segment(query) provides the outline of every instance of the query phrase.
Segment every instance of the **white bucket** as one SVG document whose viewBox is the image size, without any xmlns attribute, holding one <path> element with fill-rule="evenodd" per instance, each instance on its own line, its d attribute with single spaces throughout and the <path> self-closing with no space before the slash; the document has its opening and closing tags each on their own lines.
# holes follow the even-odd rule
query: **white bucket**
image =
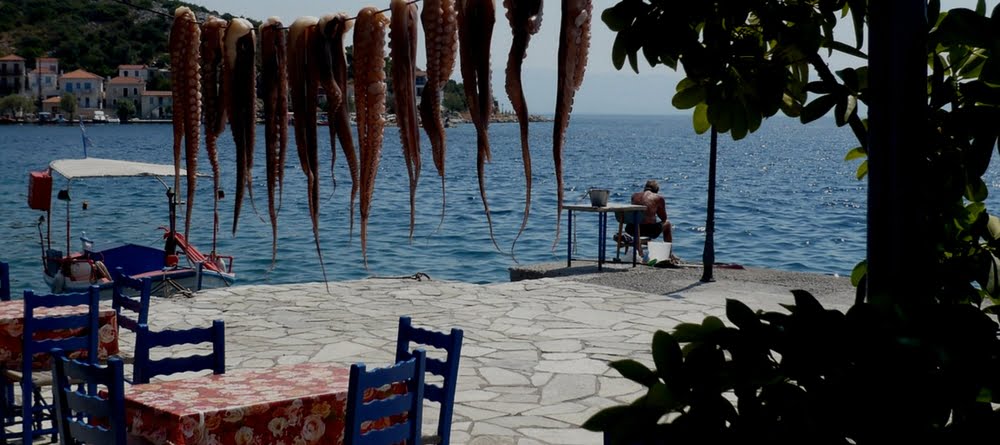
<svg viewBox="0 0 1000 445">
<path fill-rule="evenodd" d="M 650 260 L 665 261 L 669 260 L 672 248 L 672 243 L 650 241 L 647 245 L 647 252 Z"/>
</svg>

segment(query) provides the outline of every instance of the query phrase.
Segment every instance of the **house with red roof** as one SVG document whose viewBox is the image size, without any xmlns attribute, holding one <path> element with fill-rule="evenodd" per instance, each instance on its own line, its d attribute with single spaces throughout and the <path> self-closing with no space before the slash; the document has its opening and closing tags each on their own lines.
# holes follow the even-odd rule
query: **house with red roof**
<svg viewBox="0 0 1000 445">
<path fill-rule="evenodd" d="M 111 79 L 107 82 L 106 93 L 106 107 L 113 111 L 117 109 L 119 101 L 128 100 L 132 101 L 135 106 L 137 115 L 142 116 L 144 115 L 141 101 L 142 95 L 146 90 L 146 81 L 140 78 L 131 76 L 118 76 Z"/>
<path fill-rule="evenodd" d="M 172 115 L 172 91 L 154 91 L 150 90 L 141 94 L 142 112 L 138 115 L 143 119 L 165 119 Z"/>
<path fill-rule="evenodd" d="M 25 92 L 27 88 L 27 79 L 26 60 L 22 57 L 13 54 L 0 57 L 0 96 L 4 96 L 12 94 L 21 94 Z"/>
<path fill-rule="evenodd" d="M 73 71 L 59 76 L 59 83 L 63 93 L 68 93 L 73 94 L 77 101 L 77 114 L 88 118 L 92 117 L 94 110 L 103 108 L 103 103 L 105 95 L 104 84 L 104 80 L 102 77 L 82 69 Z"/>
<path fill-rule="evenodd" d="M 35 68 L 28 72 L 28 79 L 29 89 L 31 96 L 36 97 L 47 98 L 60 95 L 61 93 L 58 82 L 59 72 L 59 58 L 41 57 L 35 60 Z"/>
<path fill-rule="evenodd" d="M 150 68 L 145 65 L 123 64 L 118 66 L 118 77 L 132 77 L 141 79 L 147 82 L 150 80 L 151 72 Z"/>
</svg>

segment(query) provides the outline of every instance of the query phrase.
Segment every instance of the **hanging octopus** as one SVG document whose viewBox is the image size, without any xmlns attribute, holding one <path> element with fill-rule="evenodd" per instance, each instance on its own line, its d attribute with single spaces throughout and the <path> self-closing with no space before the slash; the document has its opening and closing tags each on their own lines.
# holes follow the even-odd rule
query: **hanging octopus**
<svg viewBox="0 0 1000 445">
<path fill-rule="evenodd" d="M 236 234 L 244 193 L 249 190 L 251 204 L 253 199 L 252 188 L 252 173 L 256 126 L 256 79 L 255 56 L 256 41 L 251 23 L 244 19 L 237 18 L 231 20 L 225 34 L 224 88 L 227 101 L 227 112 L 236 150 L 236 189 L 232 232 Z"/>
<path fill-rule="evenodd" d="M 461 57 L 460 65 L 465 95 L 469 106 L 469 111 L 477 132 L 477 170 L 480 192 L 486 214 L 490 237 L 495 247 L 500 250 L 493 233 L 492 222 L 485 190 L 485 162 L 491 161 L 491 155 L 488 136 L 488 127 L 492 114 L 492 96 L 490 82 L 490 48 L 493 28 L 495 23 L 495 5 L 493 0 L 465 0 L 460 5 L 458 12 L 459 49 Z"/>
<path fill-rule="evenodd" d="M 261 53 L 261 90 L 263 97 L 263 110 L 265 137 L 265 158 L 268 201 L 268 210 L 272 231 L 272 268 L 276 262 L 277 242 L 277 209 L 275 196 L 282 188 L 285 155 L 287 148 L 288 81 L 286 72 L 287 64 L 287 44 L 283 25 L 277 17 L 270 17 L 259 29 Z"/>
<path fill-rule="evenodd" d="M 332 160 L 336 159 L 335 141 L 339 142 L 348 165 L 352 183 L 350 195 L 349 233 L 353 235 L 354 217 L 354 206 L 359 186 L 359 168 L 357 151 L 354 144 L 350 124 L 350 114 L 347 102 L 347 62 L 343 36 L 354 26 L 345 12 L 321 17 L 318 26 L 324 41 L 326 54 L 320 57 L 320 61 L 329 65 L 327 69 L 320 68 L 320 80 L 324 88 L 339 100 L 328 100 L 328 110 L 331 147 L 333 153 Z M 331 171 L 333 166 L 331 161 Z"/>
<path fill-rule="evenodd" d="M 539 31 L 542 19 L 542 0 L 505 0 L 504 4 L 507 9 L 507 17 L 513 33 L 513 39 L 506 70 L 506 90 L 519 123 L 521 144 L 526 184 L 526 196 L 523 220 L 517 235 L 511 247 L 512 254 L 517 240 L 524 231 L 529 217 L 531 198 L 531 160 L 528 135 L 529 125 L 527 104 L 524 95 L 521 76 L 522 70 L 522 65 L 531 36 Z"/>
<path fill-rule="evenodd" d="M 415 66 L 417 41 L 417 7 L 404 0 L 391 0 L 390 42 L 395 112 L 400 133 L 401 143 L 409 177 L 410 197 L 409 237 L 412 242 L 415 222 L 415 195 L 421 166 L 415 90 L 416 70 Z"/>
<path fill-rule="evenodd" d="M 319 231 L 319 171 L 317 129 L 317 97 L 319 78 L 318 56 L 320 52 L 320 38 L 317 27 L 318 19 L 314 17 L 300 17 L 289 27 L 288 44 L 289 67 L 288 74 L 292 108 L 295 118 L 295 141 L 301 167 L 306 175 L 309 209 L 317 253 L 325 281 L 327 281 L 320 244 Z"/>
<path fill-rule="evenodd" d="M 562 0 L 562 15 L 560 30 L 558 57 L 557 92 L 553 131 L 553 154 L 557 184 L 557 215 L 556 236 L 552 247 L 553 251 L 557 246 L 559 238 L 559 227 L 564 196 L 562 168 L 564 141 L 575 94 L 582 84 L 587 62 L 590 41 L 592 4 L 590 0 Z"/>
<path fill-rule="evenodd" d="M 445 211 L 445 170 L 446 136 L 441 111 L 441 94 L 453 71 L 458 47 L 457 34 L 457 22 L 455 0 L 424 0 L 421 22 L 425 33 L 426 63 L 427 82 L 423 90 L 419 111 L 422 125 L 431 143 L 433 160 L 441 181 L 442 204 L 441 215 L 441 223 L 443 223 Z"/>
<path fill-rule="evenodd" d="M 360 185 L 361 245 L 364 262 L 367 269 L 367 225 L 374 188 L 375 179 L 380 160 L 383 136 L 386 88 L 384 68 L 385 62 L 385 29 L 389 21 L 376 7 L 365 7 L 358 13 L 354 35 L 354 60 L 356 115 L 359 147 L 360 151 Z"/>
<path fill-rule="evenodd" d="M 172 90 L 174 100 L 173 127 L 173 147 L 175 174 L 174 191 L 180 190 L 180 163 L 182 138 L 187 172 L 187 199 L 184 234 L 186 238 L 189 232 L 193 208 L 197 177 L 197 161 L 200 139 L 201 105 L 200 80 L 200 48 L 201 32 L 193 12 L 188 7 L 180 7 L 175 10 L 174 21 L 171 30 L 169 41 L 171 64 Z"/>
</svg>

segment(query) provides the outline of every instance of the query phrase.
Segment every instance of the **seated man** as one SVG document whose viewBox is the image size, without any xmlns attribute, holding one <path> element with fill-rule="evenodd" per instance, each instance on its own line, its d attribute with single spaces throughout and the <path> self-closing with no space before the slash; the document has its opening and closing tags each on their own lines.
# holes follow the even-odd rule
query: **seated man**
<svg viewBox="0 0 1000 445">
<path fill-rule="evenodd" d="M 668 218 L 665 208 L 665 201 L 663 197 L 658 194 L 659 186 L 656 180 L 651 179 L 646 182 L 643 192 L 634 193 L 631 197 L 631 204 L 642 205 L 646 207 L 639 229 L 640 236 L 644 237 L 648 237 L 652 240 L 658 238 L 662 232 L 664 242 L 672 242 L 672 226 Z M 627 234 L 635 234 L 635 229 L 633 224 L 627 224 L 625 228 Z M 661 221 L 657 220 L 658 217 Z"/>
</svg>

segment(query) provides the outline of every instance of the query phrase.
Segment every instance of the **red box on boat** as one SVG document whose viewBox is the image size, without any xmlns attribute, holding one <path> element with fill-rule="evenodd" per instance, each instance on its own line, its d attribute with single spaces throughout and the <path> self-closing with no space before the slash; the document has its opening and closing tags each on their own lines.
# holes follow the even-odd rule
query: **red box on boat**
<svg viewBox="0 0 1000 445">
<path fill-rule="evenodd" d="M 33 209 L 46 211 L 50 209 L 52 185 L 52 175 L 47 171 L 38 171 L 36 172 L 29 172 L 29 180 L 28 201 L 29 207 Z"/>
</svg>

